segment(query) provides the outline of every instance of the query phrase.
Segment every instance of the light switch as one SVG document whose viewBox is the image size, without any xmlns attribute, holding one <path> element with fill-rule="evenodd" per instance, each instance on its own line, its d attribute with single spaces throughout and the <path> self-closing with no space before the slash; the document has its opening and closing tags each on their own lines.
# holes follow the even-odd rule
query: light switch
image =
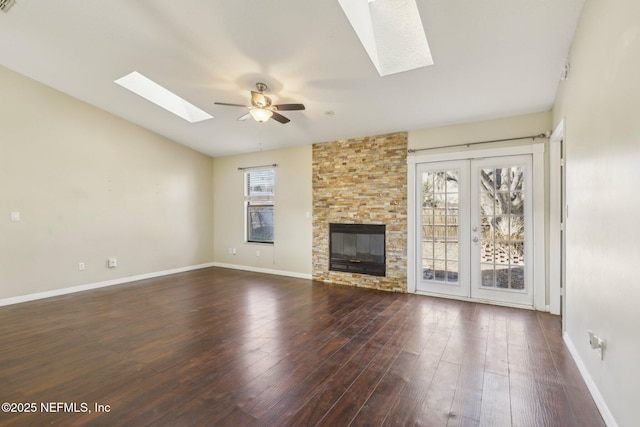
<svg viewBox="0 0 640 427">
<path fill-rule="evenodd" d="M 11 221 L 15 222 L 20 221 L 20 212 L 16 211 L 12 211 L 14 212 L 11 212 Z"/>
</svg>

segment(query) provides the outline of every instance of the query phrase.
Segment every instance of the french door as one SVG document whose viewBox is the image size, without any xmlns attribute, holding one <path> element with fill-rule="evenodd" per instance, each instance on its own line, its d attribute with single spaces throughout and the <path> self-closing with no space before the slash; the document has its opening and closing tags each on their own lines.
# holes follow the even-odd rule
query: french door
<svg viewBox="0 0 640 427">
<path fill-rule="evenodd" d="M 417 165 L 416 183 L 417 255 L 417 291 L 469 298 L 494 302 L 533 306 L 532 235 L 532 165 L 531 155 L 519 155 L 478 159 L 423 163 Z"/>
</svg>

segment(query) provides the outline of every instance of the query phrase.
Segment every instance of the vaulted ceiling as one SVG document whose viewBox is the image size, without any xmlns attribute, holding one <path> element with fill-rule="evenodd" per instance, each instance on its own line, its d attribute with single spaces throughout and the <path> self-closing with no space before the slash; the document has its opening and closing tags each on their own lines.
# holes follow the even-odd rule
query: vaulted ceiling
<svg viewBox="0 0 640 427">
<path fill-rule="evenodd" d="M 179 2 L 164 0 L 109 1 L 47 0 L 18 0 L 8 13 L 0 13 L 0 64 L 109 112 L 211 156 L 219 156 L 474 121 L 550 110 L 584 0 L 416 0 L 435 65 L 380 77 L 341 8 L 337 0 L 306 1 L 296 0 L 187 0 Z M 112 82 L 134 70 L 141 73 L 216 117 L 199 123 L 186 122 Z M 291 119 L 291 123 L 236 121 L 247 109 L 214 105 L 214 102 L 249 104 L 249 90 L 255 90 L 255 82 L 265 82 L 275 103 L 305 103 L 305 111 L 281 112 Z"/>
</svg>

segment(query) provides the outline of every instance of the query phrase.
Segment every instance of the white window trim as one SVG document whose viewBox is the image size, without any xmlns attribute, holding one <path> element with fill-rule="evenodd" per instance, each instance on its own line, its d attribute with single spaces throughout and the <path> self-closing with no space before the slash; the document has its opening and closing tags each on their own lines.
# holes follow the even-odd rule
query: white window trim
<svg viewBox="0 0 640 427">
<path fill-rule="evenodd" d="M 255 167 L 249 168 L 243 171 L 243 193 L 244 239 L 244 244 L 266 245 L 273 246 L 275 243 L 275 209 L 276 175 L 275 166 L 266 166 L 264 167 Z M 250 201 L 258 202 L 263 201 L 268 205 L 273 206 L 274 218 L 274 231 L 273 240 L 269 242 L 264 242 L 249 240 L 249 224 L 248 209 Z M 251 198 L 247 193 L 248 183 L 248 178 L 250 173 L 261 171 L 265 171 L 266 170 L 273 171 L 274 177 L 273 181 L 274 185 L 273 191 L 270 196 L 256 196 L 255 198 Z"/>
</svg>

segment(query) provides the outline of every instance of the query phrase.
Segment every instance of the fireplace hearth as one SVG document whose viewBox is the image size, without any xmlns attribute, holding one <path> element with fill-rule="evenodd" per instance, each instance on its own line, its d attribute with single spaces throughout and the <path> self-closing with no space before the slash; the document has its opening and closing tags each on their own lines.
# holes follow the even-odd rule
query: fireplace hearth
<svg viewBox="0 0 640 427">
<path fill-rule="evenodd" d="M 382 276 L 386 276 L 385 233 L 385 225 L 371 224 L 342 224 L 330 223 L 329 227 L 330 237 L 330 257 L 329 270 L 335 271 Z"/>
</svg>

